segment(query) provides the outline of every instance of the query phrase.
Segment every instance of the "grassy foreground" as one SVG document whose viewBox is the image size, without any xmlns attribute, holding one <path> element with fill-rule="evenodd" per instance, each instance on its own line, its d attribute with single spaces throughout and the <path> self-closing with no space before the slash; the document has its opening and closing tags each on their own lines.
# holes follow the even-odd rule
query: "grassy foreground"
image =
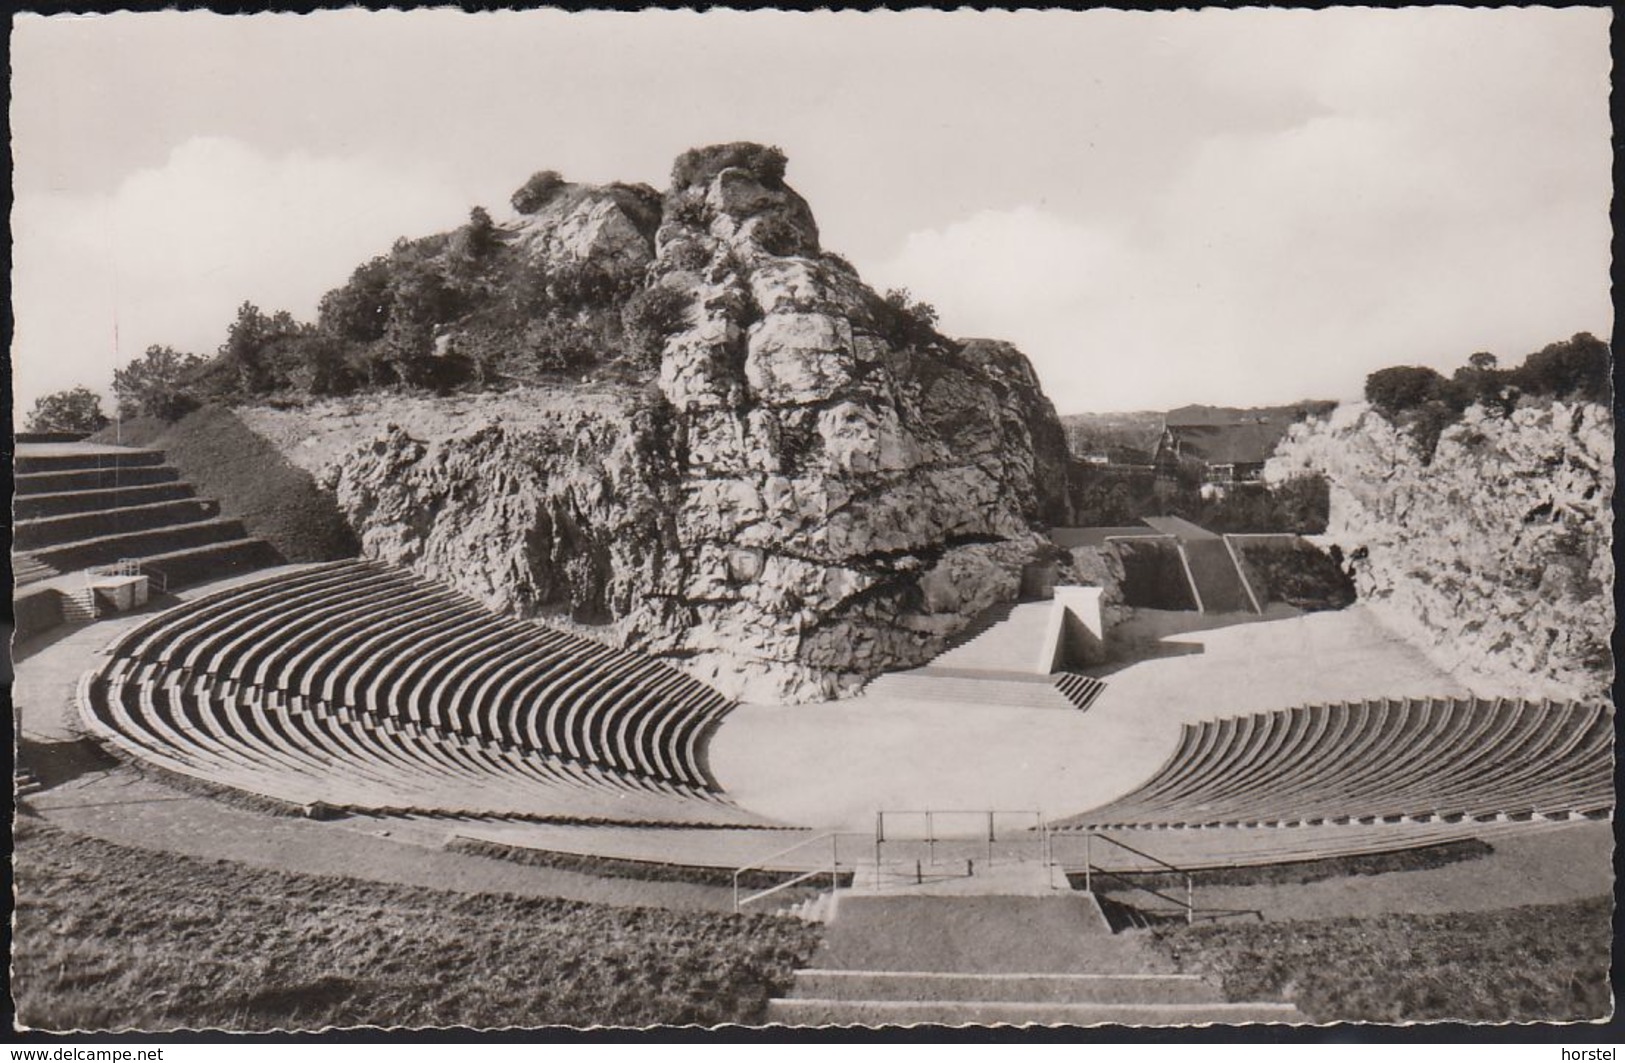
<svg viewBox="0 0 1625 1063">
<path fill-rule="evenodd" d="M 43 1029 L 307 1029 L 328 1026 L 501 1026 L 759 1023 L 768 998 L 785 989 L 818 942 L 819 929 L 796 920 L 626 908 L 506 895 L 466 895 L 283 872 L 129 848 L 20 821 L 15 841 L 16 904 L 12 987 L 19 1023 Z"/>
<path fill-rule="evenodd" d="M 1218 976 L 1231 999 L 1292 999 L 1313 1021 L 1448 1021 L 1481 1022 L 1598 1020 L 1610 1014 L 1611 897 L 1562 904 L 1525 906 L 1489 912 L 1434 915 L 1398 914 L 1372 918 L 1167 928 L 1154 931 L 1156 940 L 1186 971 Z"/>
</svg>

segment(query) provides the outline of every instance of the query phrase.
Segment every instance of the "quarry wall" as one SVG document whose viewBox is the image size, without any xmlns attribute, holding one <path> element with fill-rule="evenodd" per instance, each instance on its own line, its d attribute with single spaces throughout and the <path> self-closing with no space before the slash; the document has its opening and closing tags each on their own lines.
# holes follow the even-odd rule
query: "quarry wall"
<svg viewBox="0 0 1625 1063">
<path fill-rule="evenodd" d="M 1549 402 L 1522 406 L 1505 415 L 1470 406 L 1459 423 L 1445 430 L 1430 461 L 1424 461 L 1411 440 L 1364 403 L 1342 407 L 1329 418 L 1295 426 L 1265 471 L 1271 481 L 1318 470 L 1331 482 L 1330 519 L 1323 542 L 1337 546 L 1352 573 L 1358 595 L 1394 631 L 1417 645 L 1476 693 L 1483 696 L 1582 697 L 1606 695 L 1612 679 L 1610 646 L 1614 623 L 1612 542 L 1613 424 L 1608 408 L 1597 404 Z"/>
</svg>

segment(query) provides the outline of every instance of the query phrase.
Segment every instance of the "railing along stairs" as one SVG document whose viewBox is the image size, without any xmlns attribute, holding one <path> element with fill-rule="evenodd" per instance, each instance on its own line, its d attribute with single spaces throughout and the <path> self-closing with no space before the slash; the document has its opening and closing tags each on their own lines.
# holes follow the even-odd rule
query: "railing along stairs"
<svg viewBox="0 0 1625 1063">
<path fill-rule="evenodd" d="M 839 833 L 832 832 L 814 836 L 761 858 L 755 862 L 735 869 L 732 873 L 733 910 L 737 913 L 745 906 L 779 893 L 784 890 L 827 874 L 829 874 L 831 894 L 839 892 Z M 772 871 L 771 865 L 792 854 L 827 841 L 830 847 L 828 866 L 817 866 L 771 886 L 742 896 L 742 878 L 754 871 Z"/>
<path fill-rule="evenodd" d="M 1193 924 L 1198 918 L 1209 920 L 1251 916 L 1262 922 L 1264 913 L 1255 909 L 1197 908 L 1194 902 L 1194 876 L 1192 872 L 1107 835 L 1091 831 L 1079 834 L 1069 831 L 1061 835 L 1070 840 L 1081 840 L 1083 847 L 1082 870 L 1085 892 L 1095 893 L 1096 879 L 1103 879 L 1164 902 L 1165 906 L 1156 908 L 1134 907 L 1150 916 L 1181 915 L 1187 924 Z M 1131 872 L 1105 868 L 1095 862 L 1094 849 L 1096 841 L 1116 847 L 1154 865 L 1163 873 L 1183 881 L 1183 897 L 1178 897 L 1128 877 Z M 1046 828 L 1046 851 L 1050 853 L 1051 867 L 1064 867 L 1062 862 L 1054 858 L 1054 835 Z"/>
</svg>

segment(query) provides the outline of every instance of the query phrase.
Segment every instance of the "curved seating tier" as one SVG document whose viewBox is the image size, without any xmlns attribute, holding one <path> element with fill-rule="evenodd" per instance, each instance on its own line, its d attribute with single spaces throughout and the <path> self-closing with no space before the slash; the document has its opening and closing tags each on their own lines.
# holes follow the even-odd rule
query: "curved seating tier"
<svg viewBox="0 0 1625 1063">
<path fill-rule="evenodd" d="M 737 826 L 769 825 L 723 798 L 704 761 L 705 739 L 731 705 L 713 689 L 655 660 L 536 624 L 504 618 L 437 584 L 370 562 L 341 562 L 302 569 L 196 599 L 126 633 L 110 650 L 111 660 L 81 683 L 80 706 L 87 723 L 130 753 L 169 770 L 294 803 L 367 811 L 588 822 Z"/>
<path fill-rule="evenodd" d="M 1426 699 L 1406 698 L 1323 704 L 1187 724 L 1173 755 L 1145 784 L 1108 804 L 1059 822 L 1060 829 L 1255 827 L 1606 816 L 1612 809 L 1613 711 L 1607 704 L 1506 699 Z"/>
</svg>

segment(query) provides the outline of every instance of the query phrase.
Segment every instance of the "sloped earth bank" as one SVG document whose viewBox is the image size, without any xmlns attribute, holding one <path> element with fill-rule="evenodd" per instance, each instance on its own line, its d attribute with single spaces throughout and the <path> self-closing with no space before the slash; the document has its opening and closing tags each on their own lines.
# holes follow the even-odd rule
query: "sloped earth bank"
<svg viewBox="0 0 1625 1063">
<path fill-rule="evenodd" d="M 881 671 L 923 663 L 988 606 L 1016 598 L 1023 564 L 1051 552 L 1037 526 L 1068 521 L 1065 437 L 1026 357 L 1005 343 L 948 340 L 870 291 L 842 259 L 822 253 L 809 207 L 775 175 L 729 166 L 673 187 L 652 235 L 610 191 L 581 188 L 504 229 L 545 273 L 592 266 L 621 277 L 641 270 L 645 291 L 664 289 L 683 309 L 645 383 L 564 386 L 462 405 L 455 416 L 423 401 L 358 415 L 330 402 L 295 411 L 244 410 L 240 415 L 331 488 L 367 554 L 449 582 L 498 608 L 601 625 L 609 640 L 677 660 L 727 693 L 770 703 L 823 698 L 850 690 Z"/>
<path fill-rule="evenodd" d="M 760 1022 L 769 998 L 782 992 L 817 944 L 819 930 L 800 920 L 609 906 L 497 893 L 465 894 L 255 868 L 186 856 L 155 854 L 39 826 L 27 826 L 16 838 L 19 892 L 12 960 L 18 1022 L 50 1031 L 205 1028 L 247 1031 L 369 1025 L 472 1028 Z"/>
<path fill-rule="evenodd" d="M 1614 624 L 1612 540 L 1613 420 L 1605 406 L 1553 402 L 1523 406 L 1504 416 L 1471 406 L 1460 423 L 1444 430 L 1431 461 L 1424 464 L 1408 438 L 1363 403 L 1339 409 L 1329 420 L 1294 426 L 1266 471 L 1272 480 L 1305 472 L 1321 472 L 1330 482 L 1330 515 L 1324 542 L 1337 547 L 1351 568 L 1358 596 L 1392 629 L 1417 645 L 1473 692 L 1485 696 L 1606 697 L 1612 680 L 1611 636 Z"/>
<path fill-rule="evenodd" d="M 1611 898 L 1606 895 L 1564 904 L 1529 905 L 1486 912 L 1391 915 L 1298 922 L 1169 927 L 1155 931 L 1158 943 L 1186 971 L 1220 979 L 1228 996 L 1250 999 L 1290 999 L 1314 1022 L 1556 1022 L 1595 1021 L 1612 1015 L 1610 987 Z"/>
</svg>

